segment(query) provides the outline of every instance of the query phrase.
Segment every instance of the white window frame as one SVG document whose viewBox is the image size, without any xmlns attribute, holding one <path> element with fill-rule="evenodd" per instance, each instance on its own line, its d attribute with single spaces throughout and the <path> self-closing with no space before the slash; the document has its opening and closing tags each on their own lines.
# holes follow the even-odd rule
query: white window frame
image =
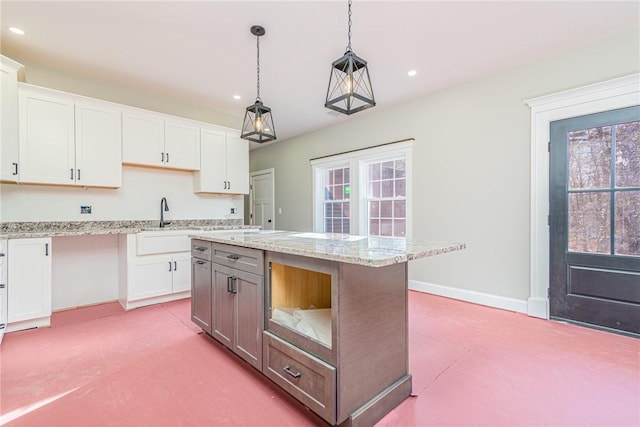
<svg viewBox="0 0 640 427">
<path fill-rule="evenodd" d="M 312 170 L 313 206 L 313 231 L 322 233 L 324 229 L 324 189 L 322 185 L 324 172 L 328 169 L 349 167 L 350 177 L 350 234 L 366 236 L 368 232 L 367 219 L 368 218 L 366 192 L 368 164 L 383 161 L 404 158 L 406 162 L 406 225 L 405 237 L 410 238 L 412 231 L 412 149 L 414 144 L 413 140 L 404 141 L 316 159 L 311 161 Z"/>
</svg>

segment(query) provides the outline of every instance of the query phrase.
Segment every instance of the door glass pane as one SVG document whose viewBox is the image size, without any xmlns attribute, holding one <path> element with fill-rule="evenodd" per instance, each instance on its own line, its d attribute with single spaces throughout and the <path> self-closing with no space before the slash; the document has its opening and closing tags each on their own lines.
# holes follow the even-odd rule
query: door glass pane
<svg viewBox="0 0 640 427">
<path fill-rule="evenodd" d="M 589 192 L 585 193 L 569 193 L 568 229 L 568 247 L 569 251 L 595 253 L 610 254 L 610 194 L 607 192 Z"/>
<path fill-rule="evenodd" d="M 616 187 L 636 187 L 640 186 L 640 120 L 635 122 L 623 123 L 616 126 Z"/>
<path fill-rule="evenodd" d="M 615 221 L 615 253 L 621 255 L 629 255 L 640 256 L 640 191 L 620 191 L 616 192 Z"/>
<path fill-rule="evenodd" d="M 569 189 L 605 188 L 610 187 L 611 142 L 611 126 L 605 126 L 569 132 L 568 136 L 569 154 Z"/>
</svg>

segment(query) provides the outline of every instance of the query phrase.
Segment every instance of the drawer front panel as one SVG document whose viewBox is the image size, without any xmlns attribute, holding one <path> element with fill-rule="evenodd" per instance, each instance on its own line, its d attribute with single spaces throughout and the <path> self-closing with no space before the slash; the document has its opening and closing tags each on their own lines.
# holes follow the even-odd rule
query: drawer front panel
<svg viewBox="0 0 640 427">
<path fill-rule="evenodd" d="M 206 260 L 211 261 L 211 242 L 196 239 L 192 239 L 191 244 L 191 256 L 197 258 Z"/>
<path fill-rule="evenodd" d="M 335 424 L 336 390 L 336 372 L 335 368 L 267 332 L 264 332 L 264 342 L 263 373 L 269 378 L 313 411 L 330 423 Z"/>
<path fill-rule="evenodd" d="M 212 261 L 216 263 L 262 276 L 264 275 L 264 265 L 263 252 L 259 250 L 216 243 L 212 243 Z"/>
<path fill-rule="evenodd" d="M 167 232 L 142 232 L 137 234 L 137 246 L 136 255 L 145 255 L 180 252 L 186 252 L 190 250 L 190 240 L 188 236 L 189 231 L 182 231 L 178 232 L 174 231 L 169 231 Z"/>
</svg>

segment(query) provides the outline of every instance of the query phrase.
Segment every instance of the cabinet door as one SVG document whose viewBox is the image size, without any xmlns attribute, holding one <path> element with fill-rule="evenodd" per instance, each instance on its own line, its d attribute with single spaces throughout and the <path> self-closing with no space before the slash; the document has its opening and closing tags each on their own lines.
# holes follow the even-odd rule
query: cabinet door
<svg viewBox="0 0 640 427">
<path fill-rule="evenodd" d="M 9 323 L 51 316 L 51 259 L 52 247 L 50 238 L 34 238 L 32 239 L 9 239 L 8 244 L 8 319 Z"/>
<path fill-rule="evenodd" d="M 262 369 L 262 349 L 263 311 L 263 277 L 250 273 L 234 270 L 233 275 L 235 278 L 234 282 L 235 296 L 235 317 L 236 321 L 235 330 L 233 351 L 249 363 L 260 370 Z"/>
<path fill-rule="evenodd" d="M 191 320 L 208 333 L 212 334 L 211 325 L 212 301 L 212 286 L 211 263 L 206 261 L 193 258 L 191 266 L 191 279 L 192 283 L 191 294 Z"/>
<path fill-rule="evenodd" d="M 212 336 L 217 339 L 229 348 L 233 348 L 234 316 L 234 306 L 235 300 L 230 288 L 231 284 L 228 280 L 231 276 L 232 269 L 228 267 L 213 263 L 212 266 Z"/>
<path fill-rule="evenodd" d="M 122 183 L 122 121 L 120 111 L 106 106 L 76 103 L 75 110 L 76 158 L 76 183 L 80 185 L 102 187 L 121 187 Z"/>
<path fill-rule="evenodd" d="M 173 293 L 187 291 L 191 289 L 190 263 L 190 252 L 183 255 L 173 257 L 172 266 L 173 271 L 172 284 L 172 289 Z"/>
<path fill-rule="evenodd" d="M 162 167 L 164 164 L 164 119 L 155 116 L 129 112 L 123 112 L 122 117 L 122 127 L 123 163 Z"/>
<path fill-rule="evenodd" d="M 226 150 L 228 191 L 235 194 L 249 194 L 249 148 L 248 141 L 242 139 L 235 135 L 227 134 Z"/>
<path fill-rule="evenodd" d="M 187 123 L 175 121 L 165 121 L 165 166 L 169 168 L 188 170 L 196 170 L 200 169 L 200 128 Z"/>
<path fill-rule="evenodd" d="M 226 136 L 224 132 L 207 129 L 201 129 L 201 161 L 200 170 L 194 173 L 194 192 L 215 193 L 223 193 L 227 192 L 226 154 Z"/>
<path fill-rule="evenodd" d="M 0 67 L 0 116 L 0 142 L 0 177 L 1 181 L 17 182 L 19 178 L 19 157 L 18 112 L 17 73 L 15 69 L 4 62 L 5 58 L 1 58 Z"/>
<path fill-rule="evenodd" d="M 20 176 L 20 181 L 26 183 L 61 184 L 75 184 L 74 107 L 73 102 L 69 99 L 40 91 L 21 88 L 19 92 Z"/>
<path fill-rule="evenodd" d="M 172 291 L 172 279 L 173 263 L 171 257 L 153 257 L 152 259 L 138 260 L 130 266 L 129 272 L 130 276 L 128 294 L 128 300 L 132 301 L 162 295 L 170 294 Z"/>
</svg>

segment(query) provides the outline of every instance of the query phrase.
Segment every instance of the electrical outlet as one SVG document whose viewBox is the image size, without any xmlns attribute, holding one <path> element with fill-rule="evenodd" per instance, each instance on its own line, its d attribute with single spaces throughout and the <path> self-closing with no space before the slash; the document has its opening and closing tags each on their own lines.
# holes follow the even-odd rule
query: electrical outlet
<svg viewBox="0 0 640 427">
<path fill-rule="evenodd" d="M 88 205 L 83 205 L 79 208 L 81 208 L 80 213 L 83 214 L 91 214 L 92 212 L 92 206 Z"/>
<path fill-rule="evenodd" d="M 231 208 L 230 211 L 231 214 L 235 214 L 237 213 L 237 209 L 235 208 Z"/>
</svg>

